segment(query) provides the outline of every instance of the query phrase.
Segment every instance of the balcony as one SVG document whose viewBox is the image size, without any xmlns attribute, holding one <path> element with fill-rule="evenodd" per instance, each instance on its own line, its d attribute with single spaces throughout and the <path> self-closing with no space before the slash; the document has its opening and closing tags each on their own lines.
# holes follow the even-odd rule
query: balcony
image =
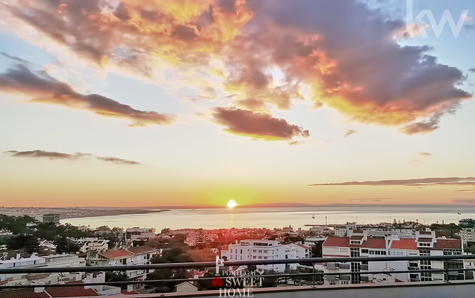
<svg viewBox="0 0 475 298">
<path fill-rule="evenodd" d="M 322 263 L 380 262 L 397 261 L 436 260 L 440 261 L 474 259 L 473 255 L 453 256 L 375 257 L 339 258 L 319 258 L 251 261 L 231 261 L 222 263 L 220 269 L 251 265 L 294 264 L 301 264 L 314 269 L 306 272 L 288 273 L 266 273 L 258 275 L 244 275 L 237 278 L 254 278 L 278 280 L 293 280 L 295 283 L 277 284 L 273 287 L 264 287 L 258 284 L 253 287 L 235 287 L 218 286 L 213 289 L 200 291 L 139 294 L 134 294 L 132 297 L 215 297 L 227 290 L 229 295 L 236 297 L 241 296 L 237 291 L 247 291 L 258 297 L 314 297 L 327 298 L 338 297 L 365 298 L 370 296 L 379 297 L 426 297 L 430 298 L 455 297 L 472 297 L 475 290 L 475 280 L 450 280 L 455 272 L 460 277 L 462 273 L 473 278 L 473 269 L 450 268 L 423 270 L 418 269 L 391 271 L 367 271 L 348 274 L 344 274 L 337 272 L 322 272 L 315 269 L 315 265 Z M 8 297 L 18 289 L 29 290 L 37 293 L 43 291 L 48 292 L 49 297 L 61 297 L 49 294 L 50 289 L 71 288 L 82 289 L 92 289 L 98 286 L 102 286 L 102 294 L 112 294 L 111 289 L 118 286 L 133 285 L 147 285 L 149 290 L 153 291 L 157 285 L 171 283 L 214 281 L 218 277 L 210 276 L 198 278 L 174 278 L 151 280 L 129 280 L 125 281 L 57 284 L 52 283 L 46 284 L 23 285 L 5 286 L 0 284 L 0 297 Z M 189 263 L 166 263 L 147 265 L 117 266 L 99 266 L 48 268 L 30 268 L 0 269 L 0 275 L 56 273 L 75 272 L 108 272 L 145 270 L 216 268 L 216 262 L 191 262 Z M 420 274 L 440 274 L 445 280 L 425 282 L 420 282 L 416 279 L 410 279 L 417 282 L 391 282 L 371 283 L 368 277 L 373 275 Z M 330 281 L 342 281 L 347 284 L 331 285 L 322 285 L 323 278 Z M 131 297 L 120 293 L 116 293 L 107 297 Z M 350 284 L 356 275 L 360 284 Z M 221 276 L 220 279 L 233 278 L 229 276 Z M 15 297 L 29 297 L 16 295 Z"/>
</svg>

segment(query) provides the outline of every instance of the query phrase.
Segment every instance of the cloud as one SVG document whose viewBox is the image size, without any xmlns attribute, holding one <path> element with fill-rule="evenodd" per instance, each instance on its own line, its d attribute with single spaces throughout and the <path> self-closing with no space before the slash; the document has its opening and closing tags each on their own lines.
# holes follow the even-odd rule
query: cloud
<svg viewBox="0 0 475 298">
<path fill-rule="evenodd" d="M 6 28 L 24 37 L 19 27 L 26 27 L 42 35 L 31 34 L 33 42 L 47 36 L 48 43 L 70 51 L 85 60 L 105 68 L 110 66 L 149 78 L 163 69 L 162 64 L 172 65 L 186 73 L 194 72 L 194 78 L 207 81 L 217 90 L 236 95 L 232 98 L 234 105 L 256 112 L 269 111 L 269 105 L 282 109 L 291 109 L 293 100 L 314 100 L 317 105 L 325 104 L 354 121 L 379 125 L 398 127 L 405 134 L 427 133 L 436 130 L 443 116 L 456 110 L 462 101 L 472 96 L 458 86 L 466 79 L 460 69 L 439 63 L 429 47 L 402 45 L 393 37 L 405 29 L 406 35 L 419 33 L 422 27 L 387 18 L 380 10 L 375 10 L 356 0 L 305 0 L 283 1 L 261 0 L 210 0 L 142 1 L 135 0 L 107 1 L 84 0 L 80 1 L 4 0 L 1 18 L 16 26 Z"/>
<path fill-rule="evenodd" d="M 41 150 L 23 151 L 19 151 L 12 150 L 4 152 L 14 157 L 19 157 L 40 158 L 44 158 L 53 160 L 55 159 L 72 160 L 76 160 L 92 156 L 101 161 L 113 163 L 117 164 L 132 165 L 139 165 L 140 163 L 136 161 L 129 160 L 113 157 L 107 157 L 95 156 L 91 154 L 87 153 L 77 153 L 73 154 L 57 152 L 53 152 Z"/>
<path fill-rule="evenodd" d="M 356 133 L 358 131 L 351 129 L 346 129 L 344 135 L 345 138 L 350 136 Z"/>
<path fill-rule="evenodd" d="M 428 152 L 419 152 L 418 154 L 419 156 L 428 157 L 432 156 L 432 153 Z"/>
<path fill-rule="evenodd" d="M 309 186 L 419 186 L 442 185 L 475 185 L 475 177 L 467 177 L 463 178 L 457 177 L 449 177 L 447 178 L 427 178 L 413 179 L 391 180 L 362 181 L 339 182 L 335 183 L 324 183 L 312 184 Z"/>
<path fill-rule="evenodd" d="M 16 151 L 13 150 L 5 152 L 7 153 L 14 157 L 30 157 L 37 158 L 58 159 L 64 159 L 75 160 L 80 158 L 84 156 L 84 154 L 82 153 L 71 154 L 56 152 L 50 152 L 41 150 L 23 151 Z"/>
<path fill-rule="evenodd" d="M 30 97 L 32 102 L 49 104 L 60 105 L 76 109 L 86 110 L 105 117 L 124 118 L 132 121 L 132 126 L 159 125 L 169 124 L 174 120 L 173 116 L 150 111 L 144 111 L 138 110 L 109 98 L 95 94 L 87 94 L 85 95 L 78 93 L 70 86 L 53 78 L 43 71 L 35 73 L 24 65 L 18 64 L 14 68 L 10 68 L 5 72 L 0 74 L 0 91 L 11 93 L 15 93 Z"/>
<path fill-rule="evenodd" d="M 415 37 L 419 35 L 425 34 L 426 30 L 430 27 L 427 23 L 411 23 L 400 29 L 399 31 L 395 32 L 395 37 L 400 38 L 407 39 Z"/>
<path fill-rule="evenodd" d="M 471 68 L 470 67 L 469 72 L 471 72 L 475 73 L 475 68 Z"/>
<path fill-rule="evenodd" d="M 102 161 L 115 163 L 118 164 L 135 165 L 141 164 L 139 162 L 128 160 L 123 159 L 114 157 L 97 157 L 97 159 Z"/>
<path fill-rule="evenodd" d="M 267 114 L 261 113 L 256 113 L 251 111 L 235 108 L 221 108 L 223 107 L 214 109 L 213 117 L 216 122 L 227 127 L 226 131 L 236 134 L 249 136 L 266 139 L 289 140 L 295 137 L 309 137 L 309 132 L 295 125 L 288 124 L 287 120 L 275 118 Z"/>
<path fill-rule="evenodd" d="M 261 30 L 255 29 L 258 33 L 251 37 L 255 41 L 250 46 L 261 51 L 263 57 L 272 57 L 271 62 L 279 64 L 285 71 L 285 78 L 290 82 L 297 80 L 306 82 L 312 87 L 316 98 L 356 121 L 393 126 L 403 126 L 402 132 L 409 134 L 428 132 L 437 128 L 441 117 L 446 113 L 454 111 L 463 99 L 468 99 L 471 95 L 456 86 L 465 79 L 460 69 L 438 63 L 436 57 L 428 55 L 429 47 L 401 46 L 391 36 L 406 25 L 401 21 L 388 20 L 380 11 L 372 10 L 357 1 L 296 0 L 291 2 L 253 1 L 255 18 L 259 20 Z M 263 63 L 248 64 L 245 68 L 247 72 L 259 72 L 264 73 L 269 64 L 259 67 Z"/>
<path fill-rule="evenodd" d="M 0 56 L 1 54 L 2 56 L 18 63 L 25 64 L 30 64 L 30 62 L 26 60 L 16 56 L 14 56 L 4 52 L 0 52 Z"/>
</svg>

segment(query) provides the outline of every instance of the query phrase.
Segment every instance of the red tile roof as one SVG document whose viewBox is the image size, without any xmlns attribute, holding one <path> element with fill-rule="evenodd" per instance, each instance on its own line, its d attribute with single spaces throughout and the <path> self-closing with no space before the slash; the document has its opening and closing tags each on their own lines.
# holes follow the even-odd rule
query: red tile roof
<svg viewBox="0 0 475 298">
<path fill-rule="evenodd" d="M 3 298 L 48 298 L 49 296 L 45 293 L 34 293 L 34 289 L 28 288 L 30 289 L 10 290 L 6 290 L 0 291 L 0 297 Z"/>
<path fill-rule="evenodd" d="M 401 239 L 399 240 L 393 240 L 391 243 L 391 249 L 402 249 L 417 250 L 417 244 L 415 240 L 416 239 Z"/>
<path fill-rule="evenodd" d="M 73 286 L 69 287 L 51 287 L 44 289 L 53 297 L 72 297 L 91 296 L 100 296 L 92 289 L 86 289 L 82 286 Z"/>
<path fill-rule="evenodd" d="M 365 242 L 364 240 L 363 244 L 360 246 L 366 248 L 385 249 L 386 247 L 386 241 L 384 238 L 376 237 L 374 238 L 368 238 Z"/>
<path fill-rule="evenodd" d="M 322 245 L 322 246 L 333 247 L 349 247 L 349 238 L 347 237 L 327 237 L 327 238 Z"/>
<path fill-rule="evenodd" d="M 99 255 L 109 259 L 122 258 L 129 257 L 134 255 L 135 254 L 127 250 L 121 249 L 117 249 L 115 250 L 109 250 L 99 253 Z"/>
<path fill-rule="evenodd" d="M 49 287 L 45 288 L 45 292 L 37 293 L 36 294 L 32 288 L 26 289 L 15 290 L 7 291 L 0 291 L 0 298 L 38 298 L 61 297 L 74 297 L 95 296 L 99 296 L 94 290 L 90 289 L 86 289 L 82 286 L 73 286 L 71 287 Z"/>
<path fill-rule="evenodd" d="M 434 246 L 434 249 L 440 250 L 447 249 L 461 249 L 461 240 L 459 239 L 437 239 L 437 240 Z"/>
</svg>

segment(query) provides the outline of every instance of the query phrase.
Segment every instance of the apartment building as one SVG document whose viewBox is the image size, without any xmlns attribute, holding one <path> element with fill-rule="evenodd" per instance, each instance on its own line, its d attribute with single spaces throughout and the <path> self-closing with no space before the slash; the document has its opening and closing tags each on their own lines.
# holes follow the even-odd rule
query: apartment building
<svg viewBox="0 0 475 298">
<path fill-rule="evenodd" d="M 392 235 L 381 237 L 368 236 L 367 232 L 363 230 L 354 230 L 344 237 L 328 237 L 322 245 L 323 258 L 356 257 L 401 256 L 434 256 L 463 254 L 461 239 L 436 238 L 435 233 L 431 231 L 415 232 L 413 238 L 403 238 L 397 235 Z M 343 284 L 369 282 L 399 282 L 444 280 L 444 272 L 436 273 L 431 272 L 415 273 L 383 274 L 361 274 L 362 272 L 408 270 L 426 270 L 450 268 L 454 269 L 463 268 L 463 261 L 434 261 L 423 260 L 419 261 L 362 262 L 352 262 L 348 263 L 338 262 L 325 263 L 319 266 L 320 270 L 329 273 L 348 273 L 343 275 L 329 275 L 325 277 L 325 284 Z M 453 279 L 463 279 L 463 273 L 453 272 L 449 278 Z"/>
<path fill-rule="evenodd" d="M 270 260 L 310 258 L 311 251 L 311 247 L 303 244 L 281 244 L 277 241 L 273 240 L 242 240 L 231 245 L 221 251 L 221 257 L 227 260 L 232 261 Z M 279 272 L 284 272 L 287 270 L 293 270 L 297 268 L 298 264 L 274 264 L 272 265 L 257 265 L 257 269 Z"/>
<path fill-rule="evenodd" d="M 464 228 L 460 231 L 460 235 L 464 242 L 464 243 L 471 242 L 475 242 L 475 228 Z"/>
</svg>

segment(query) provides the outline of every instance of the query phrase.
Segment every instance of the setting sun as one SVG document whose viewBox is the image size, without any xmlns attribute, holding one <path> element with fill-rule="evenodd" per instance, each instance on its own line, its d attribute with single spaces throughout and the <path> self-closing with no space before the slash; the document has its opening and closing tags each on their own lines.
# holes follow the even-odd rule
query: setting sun
<svg viewBox="0 0 475 298">
<path fill-rule="evenodd" d="M 226 205 L 228 208 L 233 208 L 237 206 L 238 205 L 236 201 L 232 200 L 229 200 Z"/>
</svg>

